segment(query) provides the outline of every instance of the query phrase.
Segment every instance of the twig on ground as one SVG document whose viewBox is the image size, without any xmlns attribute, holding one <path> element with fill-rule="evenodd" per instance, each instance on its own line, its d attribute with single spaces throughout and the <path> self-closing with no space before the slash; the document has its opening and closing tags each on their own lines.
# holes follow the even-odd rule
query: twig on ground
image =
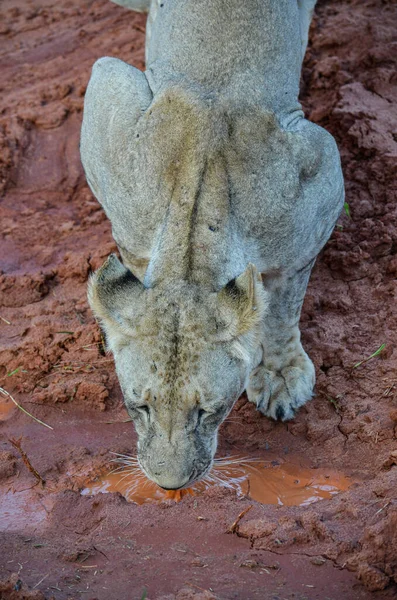
<svg viewBox="0 0 397 600">
<path fill-rule="evenodd" d="M 45 485 L 45 481 L 37 471 L 32 465 L 26 453 L 21 447 L 21 443 L 22 437 L 17 440 L 9 437 L 9 441 L 20 454 L 24 463 L 28 469 L 35 477 L 41 484 L 43 486 Z"/>
<path fill-rule="evenodd" d="M 395 388 L 397 381 L 394 381 L 390 383 L 390 381 L 389 380 L 390 385 L 388 385 L 387 389 L 386 387 L 381 397 L 389 397 Z"/>
<path fill-rule="evenodd" d="M 245 498 L 252 499 L 250 495 L 251 489 L 250 479 L 248 477 L 247 482 L 247 491 L 245 495 L 247 497 Z"/>
<path fill-rule="evenodd" d="M 109 557 L 101 550 L 97 548 L 97 547 L 93 545 L 92 548 L 96 551 L 103 555 L 108 561 L 109 559 Z"/>
<path fill-rule="evenodd" d="M 33 590 L 34 589 L 40 585 L 49 575 L 49 573 L 47 574 L 43 577 L 42 578 L 42 579 L 33 586 Z"/>
<path fill-rule="evenodd" d="M 225 533 L 235 533 L 238 525 L 241 519 L 252 509 L 253 505 L 251 505 L 245 509 L 241 512 L 233 523 L 228 529 Z"/>
<path fill-rule="evenodd" d="M 25 409 L 15 400 L 11 394 L 4 389 L 0 387 L 0 393 L 5 396 L 11 399 L 14 404 L 23 412 L 37 422 L 42 425 L 49 429 L 53 430 L 53 427 L 52 427 L 34 416 Z"/>
<path fill-rule="evenodd" d="M 391 504 L 391 500 L 388 501 L 388 502 L 375 513 L 375 515 L 379 514 L 381 512 Z"/>
</svg>

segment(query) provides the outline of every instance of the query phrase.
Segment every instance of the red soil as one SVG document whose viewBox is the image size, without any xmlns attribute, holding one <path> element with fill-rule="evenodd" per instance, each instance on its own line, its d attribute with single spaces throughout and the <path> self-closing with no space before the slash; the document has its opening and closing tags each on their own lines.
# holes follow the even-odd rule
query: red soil
<svg viewBox="0 0 397 600">
<path fill-rule="evenodd" d="M 388 0 L 320 0 L 303 73 L 302 98 L 308 116 L 334 133 L 341 151 L 351 218 L 344 214 L 314 270 L 302 316 L 303 341 L 317 368 L 317 395 L 290 424 L 275 423 L 261 416 L 243 396 L 221 430 L 219 455 L 240 454 L 266 459 L 270 454 L 287 463 L 302 460 L 311 468 L 337 470 L 355 481 L 347 491 L 307 507 L 264 505 L 216 486 L 196 496 L 187 495 L 177 504 L 170 500 L 139 506 L 116 494 L 80 495 L 86 483 L 110 467 L 111 452 L 134 453 L 135 434 L 124 409 L 111 358 L 103 354 L 100 335 L 86 301 L 87 276 L 115 248 L 107 219 L 86 186 L 79 158 L 78 145 L 84 93 L 93 61 L 103 55 L 117 56 L 143 69 L 145 18 L 105 1 L 3 0 L 0 11 L 0 89 L 1 251 L 0 262 L 0 385 L 28 410 L 54 428 L 48 430 L 2 400 L 0 415 L 0 598 L 140 600 L 145 588 L 150 599 L 360 599 L 397 597 L 397 300 L 397 210 L 394 181 L 397 147 L 392 131 L 396 78 L 393 59 L 397 54 L 393 37 L 397 6 Z M 47 482 L 40 486 L 8 439 L 19 438 L 33 466 Z M 240 513 L 251 504 L 253 508 L 241 520 L 234 534 L 225 533 Z M 383 352 L 354 370 L 350 367 L 383 345 Z"/>
</svg>

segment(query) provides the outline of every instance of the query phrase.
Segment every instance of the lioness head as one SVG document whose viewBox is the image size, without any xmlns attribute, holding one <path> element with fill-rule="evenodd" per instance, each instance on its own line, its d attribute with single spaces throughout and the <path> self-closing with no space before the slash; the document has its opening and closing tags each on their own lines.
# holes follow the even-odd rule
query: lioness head
<svg viewBox="0 0 397 600">
<path fill-rule="evenodd" d="M 148 289 L 123 266 L 115 255 L 111 255 L 102 267 L 92 276 L 89 291 L 90 305 L 105 331 L 108 347 L 112 351 L 127 410 L 134 421 L 138 437 L 138 459 L 142 469 L 149 478 L 165 489 L 176 489 L 192 485 L 210 470 L 217 445 L 217 430 L 244 389 L 250 372 L 261 360 L 260 331 L 265 305 L 264 291 L 255 268 L 251 265 L 238 277 L 230 282 L 218 293 L 210 293 L 193 284 L 181 282 Z"/>
</svg>

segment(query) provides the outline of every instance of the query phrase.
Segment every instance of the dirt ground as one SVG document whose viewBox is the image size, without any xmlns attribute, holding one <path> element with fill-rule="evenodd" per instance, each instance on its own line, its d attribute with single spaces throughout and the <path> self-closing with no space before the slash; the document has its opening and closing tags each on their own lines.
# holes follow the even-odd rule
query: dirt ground
<svg viewBox="0 0 397 600">
<path fill-rule="evenodd" d="M 220 432 L 219 456 L 243 455 L 290 464 L 301 462 L 318 470 L 336 469 L 353 482 L 347 491 L 308 506 L 263 505 L 226 488 L 213 487 L 199 495 L 138 506 L 117 494 L 81 495 L 88 481 L 110 469 L 112 452 L 133 453 L 136 437 L 123 405 L 111 357 L 103 353 L 100 333 L 86 302 L 87 277 L 115 249 L 108 220 L 85 184 L 78 148 L 84 94 L 93 61 L 104 55 L 117 56 L 143 69 L 145 18 L 102 0 L 2 0 L 0 7 L 0 184 L 1 188 L 0 323 L 0 385 L 29 411 L 54 429 L 49 429 L 30 419 L 2 396 L 0 408 L 0 599 L 115 600 L 168 599 L 362 600 L 397 597 L 397 210 L 395 181 L 397 138 L 391 129 L 396 120 L 395 28 L 397 7 L 391 0 L 319 0 L 303 73 L 302 100 L 308 117 L 327 128 L 336 138 L 342 155 L 350 217 L 344 213 L 314 270 L 302 314 L 303 343 L 317 367 L 317 396 L 289 423 L 275 423 L 260 415 L 243 396 Z M 38 483 L 9 439 L 17 439 L 46 484 Z M 225 533 L 238 515 L 252 504 L 252 508 L 241 520 L 234 534 Z M 384 346 L 380 354 L 353 369 L 354 365 Z"/>
</svg>

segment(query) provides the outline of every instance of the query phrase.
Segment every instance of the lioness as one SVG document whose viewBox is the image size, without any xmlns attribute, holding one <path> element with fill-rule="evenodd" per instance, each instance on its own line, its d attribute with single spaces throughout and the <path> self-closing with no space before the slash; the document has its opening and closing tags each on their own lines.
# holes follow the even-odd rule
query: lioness
<svg viewBox="0 0 397 600">
<path fill-rule="evenodd" d="M 333 136 L 305 119 L 298 99 L 300 73 L 314 0 L 152 0 L 148 19 L 146 69 L 144 73 L 118 59 L 103 57 L 95 63 L 86 94 L 80 151 L 88 183 L 109 217 L 122 262 L 113 254 L 89 281 L 89 302 L 106 335 L 108 347 L 112 350 L 127 409 L 135 423 L 138 439 L 138 461 L 145 474 L 165 490 L 190 486 L 209 472 L 217 446 L 217 430 L 243 391 L 263 414 L 274 419 L 291 420 L 297 409 L 313 396 L 315 370 L 301 344 L 298 321 L 313 262 L 330 235 L 343 204 L 344 188 L 338 151 Z M 140 10 L 148 9 L 149 0 L 122 0 L 118 3 Z"/>
</svg>

